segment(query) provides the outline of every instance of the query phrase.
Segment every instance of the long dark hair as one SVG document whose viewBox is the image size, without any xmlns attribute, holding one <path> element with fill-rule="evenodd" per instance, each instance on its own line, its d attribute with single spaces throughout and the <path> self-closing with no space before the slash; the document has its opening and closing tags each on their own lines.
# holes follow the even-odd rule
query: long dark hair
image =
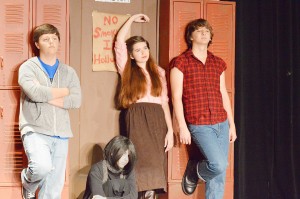
<svg viewBox="0 0 300 199">
<path fill-rule="evenodd" d="M 134 36 L 126 40 L 128 58 L 122 77 L 121 91 L 119 96 L 119 100 L 121 107 L 128 108 L 130 104 L 135 103 L 139 99 L 145 95 L 147 90 L 147 85 L 146 78 L 141 68 L 137 64 L 135 60 L 130 58 L 130 56 L 132 53 L 134 44 L 141 42 L 145 42 L 149 50 L 150 49 L 149 42 L 140 36 Z M 151 95 L 157 97 L 161 95 L 162 89 L 162 85 L 157 66 L 155 62 L 150 53 L 149 54 L 149 58 L 146 64 L 146 68 L 149 74 L 151 81 Z"/>
<path fill-rule="evenodd" d="M 128 174 L 132 171 L 136 161 L 136 153 L 135 148 L 131 140 L 123 136 L 116 136 L 108 142 L 104 149 L 104 158 L 108 163 L 109 164 L 117 170 L 119 170 L 120 169 L 117 164 L 118 161 L 126 152 L 128 150 L 129 157 L 129 161 L 125 167 L 123 168 L 124 172 L 124 174 Z"/>
</svg>

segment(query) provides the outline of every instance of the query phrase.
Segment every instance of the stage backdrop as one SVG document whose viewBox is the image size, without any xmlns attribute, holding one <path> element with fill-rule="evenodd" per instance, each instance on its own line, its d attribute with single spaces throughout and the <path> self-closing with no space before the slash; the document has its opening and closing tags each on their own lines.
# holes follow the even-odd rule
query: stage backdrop
<svg viewBox="0 0 300 199">
<path fill-rule="evenodd" d="M 120 15 L 116 14 L 102 13 L 94 10 L 92 14 L 93 18 L 93 71 L 116 71 L 115 60 L 113 52 L 113 46 L 116 34 L 120 28 L 131 15 Z"/>
<path fill-rule="evenodd" d="M 238 0 L 236 4 L 237 13 L 236 52 L 236 79 L 235 117 L 238 137 L 235 147 L 235 199 L 300 199 L 300 193 L 300 0 Z"/>
</svg>

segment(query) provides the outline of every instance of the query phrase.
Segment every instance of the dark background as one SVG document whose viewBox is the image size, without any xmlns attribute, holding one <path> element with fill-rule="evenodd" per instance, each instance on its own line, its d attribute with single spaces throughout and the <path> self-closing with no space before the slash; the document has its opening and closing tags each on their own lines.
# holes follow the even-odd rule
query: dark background
<svg viewBox="0 0 300 199">
<path fill-rule="evenodd" d="M 235 144 L 235 199 L 300 199 L 300 73 L 300 0 L 236 0 L 236 64 L 235 85 L 236 89 L 235 102 L 235 116 L 238 138 Z"/>
</svg>

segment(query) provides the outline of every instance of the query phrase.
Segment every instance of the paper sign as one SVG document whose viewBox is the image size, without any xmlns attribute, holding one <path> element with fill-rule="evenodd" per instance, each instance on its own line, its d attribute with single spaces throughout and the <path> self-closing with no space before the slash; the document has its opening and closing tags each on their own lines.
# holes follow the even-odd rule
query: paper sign
<svg viewBox="0 0 300 199">
<path fill-rule="evenodd" d="M 120 28 L 130 16 L 128 15 L 119 15 L 115 14 L 103 13 L 97 11 L 93 11 L 92 15 L 93 17 L 93 71 L 116 71 L 115 59 L 113 54 L 113 50 L 114 40 L 117 33 Z"/>
</svg>

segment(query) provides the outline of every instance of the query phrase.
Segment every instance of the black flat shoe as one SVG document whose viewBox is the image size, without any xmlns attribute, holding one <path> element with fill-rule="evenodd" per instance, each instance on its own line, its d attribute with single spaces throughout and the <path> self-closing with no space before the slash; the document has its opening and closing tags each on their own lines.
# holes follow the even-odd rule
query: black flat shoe
<svg viewBox="0 0 300 199">
<path fill-rule="evenodd" d="M 194 160 L 189 160 L 184 174 L 182 180 L 182 188 L 183 192 L 187 195 L 189 195 L 193 194 L 197 186 L 198 181 L 199 179 L 197 173 L 197 164 L 198 162 Z"/>
</svg>

